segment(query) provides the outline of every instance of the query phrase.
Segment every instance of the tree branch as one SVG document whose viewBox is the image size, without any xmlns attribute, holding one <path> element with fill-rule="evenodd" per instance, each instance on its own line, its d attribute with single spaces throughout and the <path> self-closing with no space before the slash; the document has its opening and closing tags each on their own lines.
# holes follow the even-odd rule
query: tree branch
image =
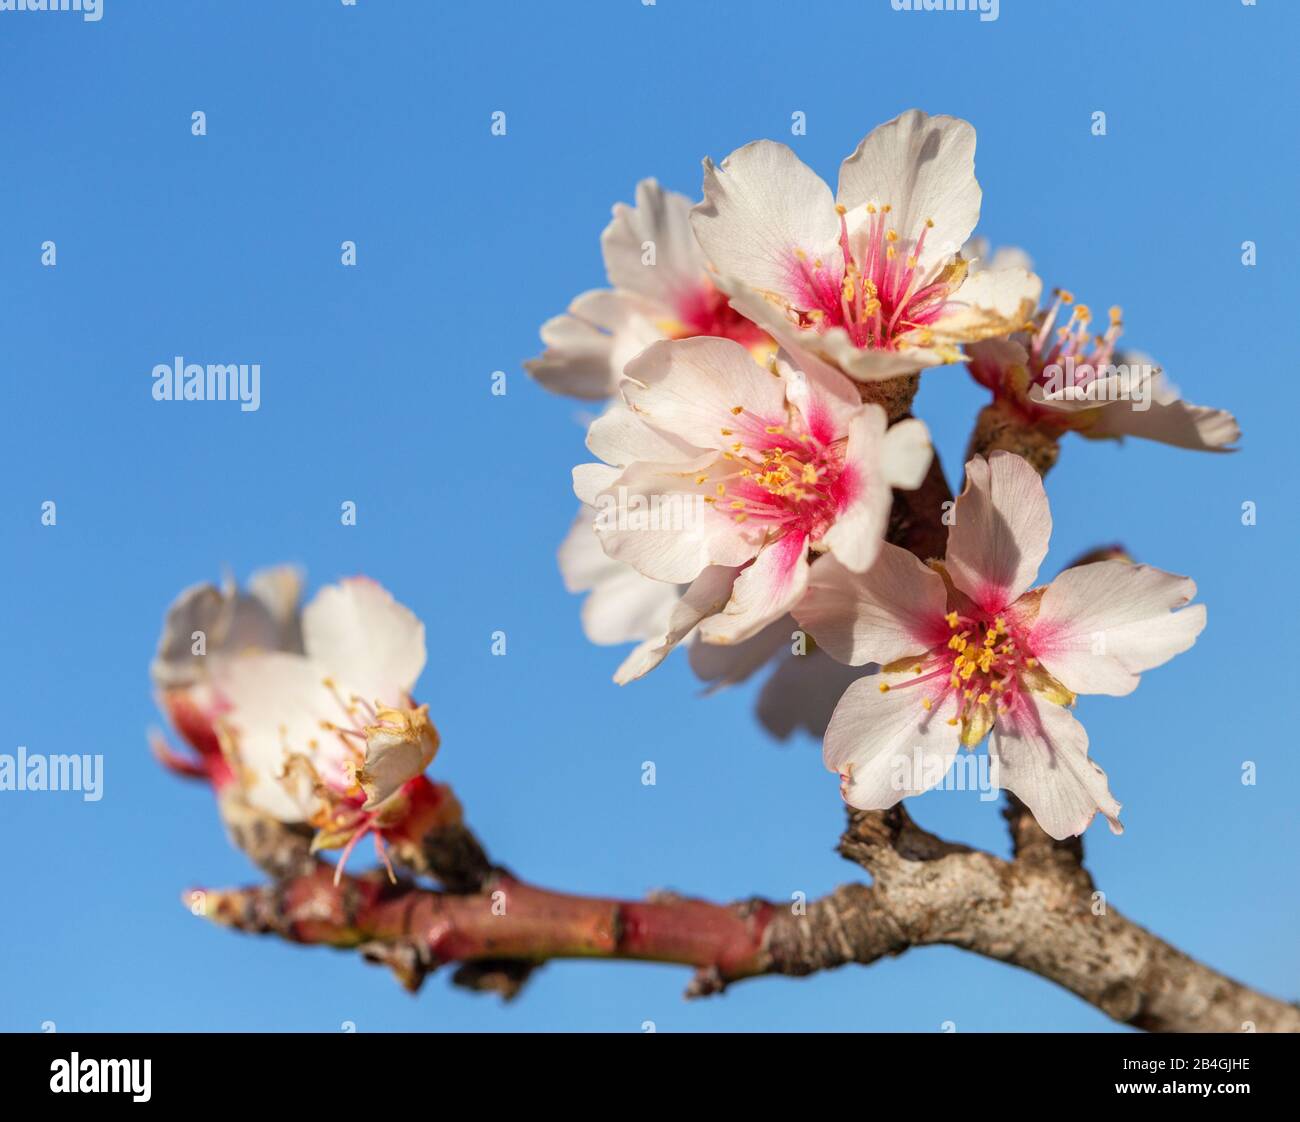
<svg viewBox="0 0 1300 1122">
<path fill-rule="evenodd" d="M 1112 909 L 1084 867 L 1082 839 L 1053 840 L 1013 795 L 1004 812 L 1013 842 L 1011 861 L 941 839 L 917 826 L 901 804 L 887 811 L 852 811 L 838 850 L 872 874 L 873 885 L 846 884 L 804 908 L 754 899 L 726 905 L 662 894 L 643 902 L 556 893 L 523 883 L 494 863 L 462 821 L 449 789 L 445 793 L 393 848 L 394 860 L 409 872 L 438 879 L 448 891 L 435 892 L 408 881 L 393 885 L 379 872 L 335 881 L 334 869 L 309 855 L 306 835 L 258 815 L 229 789 L 219 800 L 233 840 L 275 879 L 271 885 L 186 896 L 192 909 L 223 925 L 303 943 L 357 949 L 368 959 L 388 965 L 412 991 L 439 965 L 458 963 L 457 983 L 513 995 L 538 964 L 557 958 L 602 958 L 676 963 L 695 968 L 688 996 L 717 993 L 731 983 L 762 975 L 804 975 L 853 963 L 865 965 L 919 946 L 950 945 L 1030 971 L 1067 989 L 1117 1021 L 1152 1031 L 1300 1031 L 1300 1007 L 1260 994 L 1194 960 Z M 944 504 L 953 498 L 937 457 L 920 489 L 895 494 L 888 538 L 925 560 L 945 552 Z M 1045 473 L 1057 459 L 1056 439 L 990 406 L 979 417 L 971 453 L 1007 448 L 1025 456 Z M 880 401 L 894 419 L 907 414 L 915 378 L 881 384 L 863 398 Z M 1114 547 L 1076 562 L 1117 555 Z"/>
<path fill-rule="evenodd" d="M 696 968 L 687 996 L 717 993 L 731 983 L 765 974 L 804 975 L 852 963 L 867 964 L 914 947 L 951 945 L 1028 970 L 1062 986 L 1116 1020 L 1149 1030 L 1189 1032 L 1300 1031 L 1300 1008 L 1262 995 L 1196 961 L 1114 911 L 1074 860 L 1059 860 L 1033 842 L 1012 861 L 940 839 L 915 825 L 901 805 L 885 812 L 852 812 L 839 851 L 872 873 L 874 885 L 846 884 L 804 909 L 754 899 L 727 905 L 663 895 L 644 902 L 577 896 L 540 889 L 498 873 L 475 894 L 443 894 L 405 883 L 394 886 L 378 876 L 345 877 L 337 888 L 329 865 L 273 885 L 205 894 L 207 918 L 246 932 L 275 934 L 295 942 L 353 948 L 395 969 L 407 988 L 416 989 L 428 973 L 443 964 L 513 961 L 531 965 L 557 958 L 597 958 L 669 962 Z"/>
</svg>

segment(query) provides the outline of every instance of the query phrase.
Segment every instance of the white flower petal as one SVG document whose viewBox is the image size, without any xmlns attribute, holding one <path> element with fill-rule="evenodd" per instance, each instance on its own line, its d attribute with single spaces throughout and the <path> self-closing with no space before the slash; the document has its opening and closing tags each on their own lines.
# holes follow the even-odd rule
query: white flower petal
<svg viewBox="0 0 1300 1122">
<path fill-rule="evenodd" d="M 589 450 L 607 464 L 626 466 L 638 461 L 669 462 L 688 460 L 698 457 L 701 450 L 688 444 L 671 433 L 650 425 L 622 401 L 614 401 L 589 427 L 586 443 Z"/>
<path fill-rule="evenodd" d="M 364 578 L 353 578 L 322 588 L 304 610 L 302 620 L 304 644 L 308 656 L 327 673 L 371 702 L 377 700 L 398 707 L 409 695 L 426 661 L 425 630 L 421 621 L 377 582 Z"/>
<path fill-rule="evenodd" d="M 1195 605 L 1179 611 L 1196 593 L 1194 581 L 1149 566 L 1109 560 L 1065 569 L 1044 590 L 1028 641 L 1029 648 L 1053 676 L 1074 693 L 1128 694 L 1138 685 L 1140 673 L 1159 665 L 1191 647 L 1206 623 L 1205 605 Z"/>
<path fill-rule="evenodd" d="M 566 313 L 548 320 L 540 330 L 546 349 L 542 355 L 524 363 L 525 369 L 545 388 L 552 392 L 590 400 L 607 398 L 616 392 L 625 363 L 649 343 L 665 336 L 656 322 L 664 313 L 632 293 L 607 290 L 592 290 L 582 294 L 573 301 Z"/>
<path fill-rule="evenodd" d="M 851 683 L 838 704 L 826 732 L 822 754 L 827 768 L 845 777 L 841 790 L 846 802 L 859 809 L 886 809 L 908 796 L 921 793 L 942 782 L 953 763 L 959 748 L 960 727 L 948 723 L 957 713 L 956 693 L 951 691 L 930 710 L 923 709 L 920 689 L 894 689 L 881 693 L 880 682 L 901 680 L 907 676 L 872 675 Z"/>
<path fill-rule="evenodd" d="M 981 191 L 974 172 L 975 130 L 967 121 L 947 116 L 930 116 L 918 110 L 910 110 L 873 130 L 841 165 L 837 201 L 851 212 L 867 203 L 892 206 L 891 225 L 899 233 L 899 252 L 910 251 L 927 220 L 935 222 L 928 232 L 920 261 L 922 272 L 957 252 L 975 227 L 980 213 Z"/>
<path fill-rule="evenodd" d="M 878 405 L 861 406 L 849 427 L 844 466 L 839 485 L 845 489 L 847 500 L 831 527 L 823 536 L 822 542 L 844 566 L 861 573 L 871 566 L 882 546 L 892 502 L 892 493 L 885 468 L 882 462 L 886 427 L 886 413 Z"/>
<path fill-rule="evenodd" d="M 740 572 L 724 611 L 706 618 L 700 625 L 700 637 L 705 642 L 721 644 L 738 643 L 755 635 L 765 627 L 791 610 L 801 597 L 808 582 L 807 539 L 805 535 L 791 532 L 765 546 L 751 564 Z"/>
<path fill-rule="evenodd" d="M 1198 451 L 1222 451 L 1240 438 L 1241 430 L 1234 416 L 1228 412 L 1184 401 L 1158 368 L 1144 356 L 1133 354 L 1116 356 L 1117 363 L 1154 370 L 1141 396 L 1135 401 L 1116 400 L 1094 414 L 1082 432 L 1086 437 L 1097 438 L 1131 436 Z"/>
<path fill-rule="evenodd" d="M 621 476 L 623 470 L 619 467 L 602 464 L 589 463 L 575 466 L 572 470 L 572 476 L 575 495 L 582 503 L 593 507 L 601 494 L 609 490 Z"/>
<path fill-rule="evenodd" d="M 663 634 L 647 640 L 635 649 L 619 668 L 614 677 L 616 684 L 623 685 L 639 678 L 657 667 L 678 644 L 704 619 L 721 610 L 730 596 L 737 569 L 716 566 L 705 569 L 686 591 L 673 611 Z"/>
<path fill-rule="evenodd" d="M 338 773 L 343 755 L 335 738 L 319 727 L 322 720 L 341 720 L 341 713 L 327 707 L 330 697 L 322 683 L 324 671 L 303 656 L 272 652 L 228 659 L 214 670 L 213 685 L 226 711 L 217 723 L 224 740 L 232 744 L 249 803 L 283 822 L 305 821 L 307 808 L 292 797 L 280 782 L 288 752 L 306 756 L 321 770 Z"/>
<path fill-rule="evenodd" d="M 1059 840 L 1082 834 L 1098 811 L 1105 815 L 1114 833 L 1123 832 L 1118 819 L 1121 806 L 1110 793 L 1105 772 L 1088 757 L 1088 737 L 1085 729 L 1064 707 L 1025 696 L 1012 713 L 999 715 L 993 727 L 989 750 L 999 785 L 1015 794 L 1032 812 L 1037 822 L 1051 836 Z"/>
<path fill-rule="evenodd" d="M 885 434 L 882 451 L 882 468 L 888 486 L 912 491 L 921 485 L 929 471 L 933 456 L 933 449 L 928 429 L 924 423 L 914 418 L 907 418 L 892 425 Z"/>
<path fill-rule="evenodd" d="M 707 158 L 704 163 L 704 201 L 695 207 L 691 218 L 699 242 L 721 276 L 721 285 L 729 291 L 731 277 L 752 288 L 771 292 L 803 309 L 820 306 L 809 297 L 805 265 L 810 269 L 820 262 L 828 291 L 838 292 L 843 272 L 843 258 L 839 248 L 840 224 L 829 187 L 786 146 L 762 139 L 736 150 L 717 167 Z"/>
<path fill-rule="evenodd" d="M 797 626 L 792 616 L 786 615 L 773 622 L 751 637 L 739 643 L 727 645 L 693 642 L 688 651 L 689 663 L 695 674 L 708 685 L 708 692 L 738 684 L 746 680 L 768 663 L 783 650 L 792 647 Z"/>
<path fill-rule="evenodd" d="M 582 607 L 581 619 L 584 632 L 590 641 L 603 646 L 644 640 L 663 631 L 680 596 L 679 586 L 645 578 L 631 567 L 608 556 L 602 547 L 593 527 L 594 511 L 582 508 L 558 552 L 559 564 L 566 588 L 571 592 L 590 592 Z"/>
<path fill-rule="evenodd" d="M 635 208 L 618 202 L 613 209 L 613 219 L 602 234 L 601 243 L 609 280 L 616 288 L 634 292 L 661 305 L 666 310 L 674 310 L 679 298 L 699 285 L 706 276 L 707 262 L 691 228 L 690 215 L 693 202 L 684 195 L 665 190 L 651 177 L 637 184 Z M 653 247 L 652 263 L 646 264 L 647 243 Z"/>
<path fill-rule="evenodd" d="M 905 657 L 920 654 L 946 642 L 950 633 L 945 622 L 946 590 L 942 578 L 906 550 L 886 542 L 870 571 L 856 575 L 832 557 L 821 558 L 813 565 L 808 587 L 794 614 L 801 625 L 827 653 L 840 662 L 858 666 L 873 662 L 886 664 Z"/>
<path fill-rule="evenodd" d="M 1000 246 L 990 254 L 990 245 L 988 239 L 980 235 L 975 235 L 963 245 L 960 252 L 962 257 L 969 263 L 969 272 L 974 273 L 979 271 L 1018 268 L 1033 273 L 1033 262 L 1029 255 L 1022 249 L 1012 246 Z"/>
<path fill-rule="evenodd" d="M 957 500 L 947 545 L 946 566 L 954 585 L 985 611 L 998 612 L 1015 601 L 1032 583 L 1048 547 L 1052 518 L 1040 476 L 1022 457 L 998 450 L 986 460 L 977 456 L 966 464 L 967 485 Z"/>
<path fill-rule="evenodd" d="M 714 452 L 706 452 L 698 460 L 671 464 L 635 462 L 591 498 L 579 495 L 596 508 L 595 530 L 606 553 L 652 579 L 682 584 L 691 582 L 710 564 L 738 566 L 752 558 L 761 544 L 761 532 L 745 527 L 703 500 L 715 494 L 716 480 L 731 470 Z"/>
<path fill-rule="evenodd" d="M 757 716 L 766 730 L 779 740 L 787 740 L 798 730 L 818 739 L 823 738 L 838 702 L 849 686 L 868 672 L 867 668 L 846 666 L 834 660 L 822 650 L 814 648 L 801 656 L 786 651 L 761 689 L 757 704 Z M 872 666 L 869 671 L 873 673 L 879 668 Z"/>
<path fill-rule="evenodd" d="M 1038 276 L 1018 267 L 999 270 L 983 270 L 969 276 L 948 300 L 940 317 L 925 330 L 937 345 L 954 346 L 1009 334 L 1022 330 L 1033 314 L 1041 295 L 1042 283 Z"/>
<path fill-rule="evenodd" d="M 785 423 L 785 381 L 756 363 L 747 348 L 733 341 L 719 338 L 699 337 L 652 344 L 628 365 L 624 396 L 630 408 L 644 421 L 679 440 L 701 449 L 725 449 L 737 440 L 734 433 L 742 428 L 751 415 L 768 424 Z M 748 416 L 739 419 L 732 410 L 742 405 Z"/>
</svg>

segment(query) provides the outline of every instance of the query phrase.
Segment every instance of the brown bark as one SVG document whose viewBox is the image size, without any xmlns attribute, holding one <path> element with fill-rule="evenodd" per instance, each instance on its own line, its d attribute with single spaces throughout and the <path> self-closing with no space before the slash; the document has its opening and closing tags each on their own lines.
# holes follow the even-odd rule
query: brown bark
<svg viewBox="0 0 1300 1122">
<path fill-rule="evenodd" d="M 207 918 L 244 931 L 275 934 L 297 942 L 355 948 L 393 968 L 412 990 L 438 965 L 513 962 L 529 966 L 555 958 L 605 958 L 678 963 L 696 969 L 687 996 L 713 994 L 740 980 L 768 974 L 803 975 L 852 963 L 864 965 L 915 947 L 951 945 L 1028 970 L 1069 990 L 1115 1020 L 1148 1030 L 1185 1032 L 1300 1031 L 1300 1008 L 1262 995 L 1192 959 L 1112 909 L 1079 863 L 1077 842 L 1054 843 L 1022 816 L 1010 813 L 1017 854 L 1011 861 L 945 841 L 916 826 L 901 806 L 886 812 L 852 812 L 839 851 L 872 873 L 873 885 L 847 884 L 802 909 L 755 899 L 726 905 L 672 896 L 631 902 L 550 892 L 497 873 L 474 894 L 444 894 L 371 876 L 346 879 L 336 888 L 330 866 L 267 886 L 204 894 Z"/>
</svg>

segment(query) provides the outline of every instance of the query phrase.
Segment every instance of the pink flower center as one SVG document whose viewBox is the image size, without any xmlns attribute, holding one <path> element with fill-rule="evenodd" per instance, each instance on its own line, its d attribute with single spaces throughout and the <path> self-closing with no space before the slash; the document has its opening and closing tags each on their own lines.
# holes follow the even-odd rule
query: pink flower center
<svg viewBox="0 0 1300 1122">
<path fill-rule="evenodd" d="M 671 332 L 672 338 L 688 338 L 700 336 L 719 337 L 731 339 L 750 349 L 758 347 L 769 341 L 765 331 L 731 307 L 727 296 L 705 278 L 697 287 L 691 288 L 676 299 L 675 304 L 680 326 Z"/>
<path fill-rule="evenodd" d="M 1118 306 L 1109 309 L 1109 326 L 1104 334 L 1091 334 L 1092 312 L 1086 305 L 1075 305 L 1069 292 L 1058 290 L 1053 305 L 1037 317 L 1032 336 L 1016 336 L 1025 346 L 1028 356 L 1028 371 L 1008 370 L 996 362 L 976 359 L 969 363 L 970 371 L 978 381 L 999 393 L 1012 392 L 1020 405 L 1024 406 L 1036 417 L 1063 423 L 1067 420 L 1059 411 L 1032 406 L 1025 400 L 1031 387 L 1036 385 L 1049 392 L 1066 384 L 1083 391 L 1113 363 L 1117 341 L 1122 333 L 1122 312 Z M 1062 307 L 1072 305 L 1070 315 L 1064 326 L 1054 327 Z"/>
<path fill-rule="evenodd" d="M 792 264 L 792 287 L 800 296 L 801 307 L 790 309 L 799 327 L 821 331 L 841 326 L 859 349 L 897 351 L 912 332 L 920 333 L 905 342 L 925 346 L 931 344 L 926 328 L 941 317 L 949 297 L 964 281 L 966 266 L 959 258 L 938 269 L 922 269 L 919 262 L 932 221 L 927 218 L 913 242 L 910 252 L 902 253 L 899 232 L 888 223 L 892 207 L 866 204 L 866 217 L 850 239 L 844 208 L 838 207 L 841 222 L 840 259 L 811 261 L 803 250 L 796 250 Z"/>
<path fill-rule="evenodd" d="M 951 634 L 946 645 L 935 648 L 911 667 L 916 677 L 903 683 L 880 685 L 882 693 L 933 682 L 931 688 L 922 692 L 921 705 L 926 711 L 955 692 L 957 699 L 957 713 L 947 723 L 962 726 L 962 742 L 973 747 L 991 729 L 998 715 L 1014 710 L 1027 689 L 1055 686 L 1001 616 L 966 617 L 953 610 L 945 617 Z M 886 669 L 903 670 L 898 665 Z"/>
<path fill-rule="evenodd" d="M 735 470 L 722 476 L 700 476 L 696 483 L 713 482 L 716 492 L 705 500 L 733 517 L 737 523 L 756 521 L 780 535 L 793 531 L 815 541 L 822 537 L 855 494 L 859 485 L 857 472 L 845 464 L 846 438 L 834 438 L 827 422 L 808 424 L 795 409 L 786 421 L 769 423 L 738 404 L 731 410 L 737 421 L 720 432 L 736 440 L 723 455 Z"/>
</svg>

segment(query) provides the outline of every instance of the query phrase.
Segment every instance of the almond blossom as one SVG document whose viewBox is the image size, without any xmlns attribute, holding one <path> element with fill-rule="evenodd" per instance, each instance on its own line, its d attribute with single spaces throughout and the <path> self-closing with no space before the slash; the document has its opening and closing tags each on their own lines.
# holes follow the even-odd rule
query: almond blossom
<svg viewBox="0 0 1300 1122">
<path fill-rule="evenodd" d="M 299 602 L 303 577 L 295 567 L 284 565 L 255 572 L 242 590 L 228 576 L 220 586 L 209 583 L 197 584 L 182 591 L 168 609 L 150 670 L 159 704 L 180 736 L 195 750 L 194 759 L 179 755 L 158 735 L 152 737 L 153 752 L 165 766 L 180 775 L 207 779 L 220 788 L 235 778 L 221 750 L 214 724 L 222 706 L 211 685 L 211 670 L 225 658 L 251 650 L 302 651 Z"/>
<path fill-rule="evenodd" d="M 581 621 L 584 633 L 591 642 L 601 645 L 612 645 L 645 640 L 664 631 L 673 610 L 681 595 L 681 586 L 647 578 L 631 566 L 607 556 L 594 529 L 595 510 L 583 506 L 558 552 L 559 565 L 567 591 L 587 594 L 581 610 Z"/>
<path fill-rule="evenodd" d="M 878 661 L 883 670 L 850 685 L 837 707 L 824 740 L 824 762 L 842 776 L 842 795 L 852 807 L 880 810 L 941 783 L 962 747 L 973 748 L 991 734 L 989 750 L 998 784 L 1023 800 L 1047 834 L 1059 839 L 1082 833 L 1099 810 L 1118 834 L 1120 805 L 1111 795 L 1104 772 L 1088 757 L 1087 731 L 1069 712 L 1079 693 L 1128 695 L 1143 673 L 1191 647 L 1206 623 L 1203 605 L 1182 608 L 1196 594 L 1194 581 L 1147 566 L 1111 559 L 1067 569 L 1045 586 L 1031 588 L 1047 549 L 1052 520 L 1040 476 L 1023 459 L 1005 451 L 968 462 L 966 487 L 957 501 L 945 561 L 924 564 L 906 550 L 886 544 L 873 568 L 861 575 L 829 560 L 816 567 L 795 617 L 833 657 L 853 665 Z"/>
<path fill-rule="evenodd" d="M 688 585 L 661 634 L 642 643 L 620 673 L 623 681 L 647 672 L 696 627 L 700 638 L 711 643 L 740 643 L 789 611 L 806 589 L 812 559 L 831 551 L 853 572 L 868 568 L 881 546 L 894 486 L 914 488 L 922 481 L 932 455 L 925 425 L 910 419 L 888 428 L 883 408 L 862 402 L 853 383 L 809 356 L 775 355 L 766 368 L 755 363 L 745 348 L 730 340 L 702 338 L 653 344 L 628 365 L 623 389 L 627 408 L 611 411 L 591 425 L 587 446 L 606 462 L 576 467 L 573 478 L 579 499 L 596 508 L 595 532 L 607 555 L 658 581 Z"/>
<path fill-rule="evenodd" d="M 975 131 L 966 121 L 912 110 L 873 130 L 841 165 L 837 195 L 783 144 L 760 139 L 735 151 L 717 167 L 705 160 L 704 200 L 691 215 L 697 237 L 736 309 L 781 339 L 790 337 L 860 381 L 888 378 L 959 360 L 961 344 L 1018 330 L 1036 307 L 1041 289 L 1040 279 L 1022 267 L 969 272 L 960 250 L 977 223 L 982 194 L 974 173 Z"/>
<path fill-rule="evenodd" d="M 424 627 L 417 617 L 374 581 L 356 577 L 321 589 L 301 614 L 302 652 L 260 650 L 223 660 L 211 671 L 211 687 L 219 703 L 216 727 L 223 752 L 237 772 L 251 805 L 285 823 L 305 822 L 316 828 L 313 849 L 345 847 L 340 869 L 354 845 L 369 832 L 375 834 L 377 852 L 385 856 L 380 836 L 403 819 L 409 809 L 404 791 L 419 784 L 439 745 L 438 735 L 428 718 L 428 706 L 414 704 L 410 692 L 426 661 Z"/>
<path fill-rule="evenodd" d="M 711 336 L 735 339 L 764 359 L 775 347 L 761 329 L 734 310 L 715 285 L 689 222 L 692 201 L 682 195 L 662 189 L 654 179 L 643 180 L 637 185 L 635 208 L 616 203 L 612 220 L 602 234 L 601 245 L 611 289 L 592 290 L 577 296 L 565 314 L 552 318 L 540 329 L 546 352 L 524 365 L 540 384 L 553 392 L 588 399 L 606 399 L 615 393 L 626 362 L 648 344 L 659 339 Z"/>
<path fill-rule="evenodd" d="M 1038 314 L 1028 328 L 1005 338 L 975 342 L 967 350 L 970 375 L 993 391 L 996 402 L 1022 422 L 1058 436 L 1071 429 L 1090 439 L 1140 437 L 1195 450 L 1221 450 L 1241 435 L 1235 418 L 1228 412 L 1183 402 L 1160 369 L 1145 355 L 1119 353 L 1116 348 L 1122 329 L 1122 312 L 1117 306 L 1110 309 L 1105 333 L 1092 332 L 1093 312 L 1085 305 L 1075 304 L 1071 293 L 1058 290 L 1051 306 Z M 1065 324 L 1056 327 L 1062 308 L 1071 308 Z"/>
</svg>

